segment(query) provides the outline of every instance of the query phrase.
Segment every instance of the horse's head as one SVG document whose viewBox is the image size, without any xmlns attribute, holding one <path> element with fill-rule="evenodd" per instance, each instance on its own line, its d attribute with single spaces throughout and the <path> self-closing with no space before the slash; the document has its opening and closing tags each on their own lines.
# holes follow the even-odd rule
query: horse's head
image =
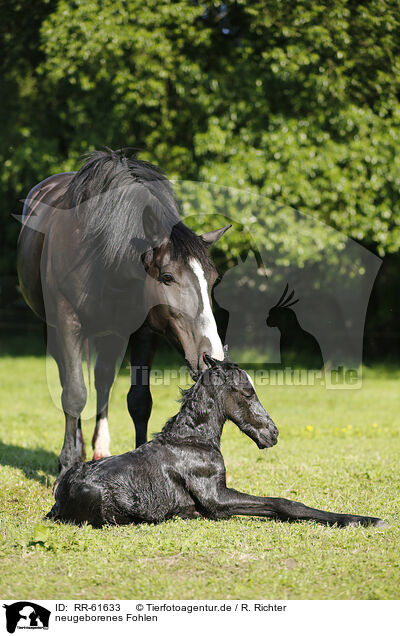
<svg viewBox="0 0 400 636">
<path fill-rule="evenodd" d="M 144 253 L 142 259 L 146 272 L 144 292 L 146 305 L 149 309 L 147 320 L 150 327 L 157 332 L 166 336 L 170 342 L 182 352 L 192 371 L 205 369 L 204 353 L 222 360 L 224 356 L 221 342 L 211 307 L 211 290 L 217 278 L 217 272 L 208 254 L 208 248 L 219 239 L 230 226 L 198 236 L 182 223 L 176 224 L 168 235 L 160 234 L 160 228 L 147 227 L 144 221 L 146 236 L 153 234 L 151 241 L 155 246 Z M 155 220 L 150 213 L 143 217 L 149 225 Z"/>
<path fill-rule="evenodd" d="M 261 403 L 256 393 L 254 385 L 248 373 L 227 359 L 221 363 L 205 354 L 205 361 L 210 370 L 209 380 L 217 389 L 218 398 L 222 401 L 222 408 L 227 419 L 233 421 L 239 428 L 243 432 L 255 442 L 260 449 L 274 446 L 277 442 L 278 430 L 268 413 Z"/>
</svg>

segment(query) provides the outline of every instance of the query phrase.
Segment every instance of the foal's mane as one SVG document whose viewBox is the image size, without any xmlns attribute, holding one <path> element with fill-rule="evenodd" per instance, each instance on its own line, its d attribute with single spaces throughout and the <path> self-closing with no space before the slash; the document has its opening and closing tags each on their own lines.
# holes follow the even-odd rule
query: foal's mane
<svg viewBox="0 0 400 636">
<path fill-rule="evenodd" d="M 215 395 L 217 403 L 221 392 L 218 390 L 211 393 L 208 389 L 208 380 L 213 385 L 217 379 L 217 387 L 224 383 L 226 376 L 226 372 L 230 370 L 240 370 L 237 364 L 230 361 L 221 363 L 213 368 L 207 368 L 197 376 L 195 383 L 186 389 L 180 388 L 181 396 L 180 402 L 181 404 L 180 411 L 166 422 L 161 432 L 154 435 L 154 437 L 167 434 L 173 430 L 175 436 L 178 432 L 180 419 L 186 427 L 192 428 L 196 428 L 196 419 L 200 413 L 201 418 L 207 419 L 207 414 L 210 408 L 210 399 L 211 395 Z"/>
<path fill-rule="evenodd" d="M 142 215 L 150 208 L 166 235 L 170 237 L 172 257 L 186 263 L 191 256 L 206 266 L 210 263 L 207 249 L 205 243 L 181 221 L 175 194 L 170 183 L 165 175 L 159 168 L 148 162 L 126 154 L 123 150 L 115 151 L 108 149 L 87 154 L 84 164 L 72 179 L 64 196 L 64 200 L 68 208 L 73 209 L 83 228 L 83 240 L 99 253 L 106 266 L 118 266 L 126 256 L 139 258 L 142 253 L 151 246 L 147 244 L 142 222 Z"/>
</svg>

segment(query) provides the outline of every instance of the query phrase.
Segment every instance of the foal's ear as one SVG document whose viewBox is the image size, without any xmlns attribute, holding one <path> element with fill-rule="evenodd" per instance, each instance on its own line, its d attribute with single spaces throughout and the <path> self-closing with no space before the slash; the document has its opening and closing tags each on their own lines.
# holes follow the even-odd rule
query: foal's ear
<svg viewBox="0 0 400 636">
<path fill-rule="evenodd" d="M 203 359 L 206 364 L 209 368 L 213 368 L 217 366 L 217 361 L 206 353 L 203 354 Z"/>
<path fill-rule="evenodd" d="M 226 231 L 232 227 L 232 224 L 230 224 L 226 226 L 217 230 L 211 231 L 203 234 L 199 237 L 203 240 L 207 247 L 210 247 L 219 240 Z"/>
<path fill-rule="evenodd" d="M 142 218 L 143 228 L 145 236 L 151 247 L 155 247 L 160 245 L 167 237 L 166 229 L 164 228 L 160 218 L 150 205 L 146 205 L 143 211 Z"/>
</svg>

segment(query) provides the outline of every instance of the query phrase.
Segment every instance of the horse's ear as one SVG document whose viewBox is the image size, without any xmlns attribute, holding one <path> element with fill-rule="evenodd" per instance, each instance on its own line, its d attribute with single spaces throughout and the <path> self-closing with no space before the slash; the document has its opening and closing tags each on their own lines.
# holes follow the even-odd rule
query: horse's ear
<svg viewBox="0 0 400 636">
<path fill-rule="evenodd" d="M 151 248 L 141 254 L 140 258 L 146 272 L 147 272 L 151 264 L 153 257 L 154 250 Z"/>
<path fill-rule="evenodd" d="M 161 220 L 151 206 L 147 205 L 146 206 L 143 211 L 142 220 L 144 233 L 147 240 L 150 243 L 151 247 L 155 247 L 161 244 L 167 237 L 166 231 L 162 224 Z"/>
<path fill-rule="evenodd" d="M 206 353 L 203 354 L 203 359 L 206 364 L 209 368 L 212 368 L 216 366 L 217 365 L 217 361 Z"/>
<path fill-rule="evenodd" d="M 193 381 L 197 382 L 201 375 L 201 373 L 202 372 L 193 370 L 187 362 L 188 366 L 189 375 L 191 376 L 191 377 Z"/>
<path fill-rule="evenodd" d="M 230 224 L 226 226 L 217 230 L 212 231 L 205 233 L 201 235 L 201 239 L 203 240 L 207 247 L 210 247 L 219 240 L 226 231 L 232 227 L 232 224 Z"/>
</svg>

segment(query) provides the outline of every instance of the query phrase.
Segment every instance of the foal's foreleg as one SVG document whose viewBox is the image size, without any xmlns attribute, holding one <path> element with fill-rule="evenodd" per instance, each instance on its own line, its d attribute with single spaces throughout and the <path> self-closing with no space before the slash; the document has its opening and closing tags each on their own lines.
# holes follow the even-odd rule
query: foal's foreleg
<svg viewBox="0 0 400 636">
<path fill-rule="evenodd" d="M 131 386 L 127 398 L 128 409 L 134 423 L 136 435 L 136 448 L 147 441 L 147 429 L 152 407 L 152 399 L 150 389 L 150 372 L 157 344 L 157 336 L 147 327 L 142 327 L 130 337 Z"/>
<path fill-rule="evenodd" d="M 95 369 L 95 384 L 97 395 L 96 424 L 92 440 L 92 445 L 94 452 L 93 459 L 101 459 L 99 458 L 110 456 L 110 437 L 108 427 L 108 406 L 110 390 L 114 380 L 116 368 L 116 362 L 120 354 L 124 353 L 126 346 L 126 341 L 119 337 L 113 335 L 95 339 L 97 354 Z"/>
<path fill-rule="evenodd" d="M 335 513 L 320 510 L 308 507 L 301 503 L 281 498 L 259 497 L 239 492 L 233 489 L 225 488 L 220 488 L 214 501 L 208 503 L 210 512 L 217 518 L 224 518 L 234 515 L 242 515 L 266 517 L 287 521 L 303 520 L 316 521 L 322 524 L 344 526 L 365 525 L 383 526 L 388 525 L 379 518 Z"/>
</svg>

